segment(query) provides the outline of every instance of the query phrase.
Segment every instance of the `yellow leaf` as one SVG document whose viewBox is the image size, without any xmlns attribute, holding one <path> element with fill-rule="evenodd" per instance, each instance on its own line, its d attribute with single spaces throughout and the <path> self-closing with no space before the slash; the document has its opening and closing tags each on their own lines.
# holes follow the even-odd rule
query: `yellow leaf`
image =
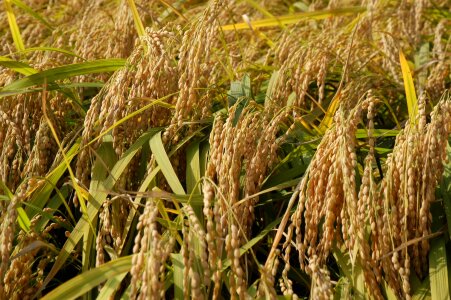
<svg viewBox="0 0 451 300">
<path fill-rule="evenodd" d="M 400 61 L 403 77 L 405 91 L 410 123 L 413 127 L 418 121 L 418 103 L 414 85 L 411 71 L 408 62 L 405 57 L 401 50 L 399 54 L 400 58 Z"/>
<path fill-rule="evenodd" d="M 19 51 L 23 51 L 26 49 L 25 48 L 16 19 L 14 12 L 11 5 L 11 0 L 4 0 L 4 5 L 8 20 L 12 37 L 17 50 Z"/>
<path fill-rule="evenodd" d="M 253 29 L 265 27 L 271 27 L 292 24 L 296 23 L 302 20 L 309 19 L 314 19 L 318 20 L 340 15 L 352 14 L 364 12 L 366 8 L 360 7 L 349 7 L 345 8 L 342 8 L 330 10 L 315 11 L 309 12 L 305 12 L 289 15 L 283 16 L 264 19 L 250 22 Z M 235 30 L 250 29 L 249 24 L 245 22 L 241 23 L 233 24 L 222 26 L 222 30 L 226 31 Z"/>
<path fill-rule="evenodd" d="M 323 135 L 327 129 L 331 126 L 333 121 L 333 117 L 335 114 L 339 106 L 340 100 L 341 92 L 338 92 L 331 102 L 328 108 L 324 117 L 319 126 L 319 130 Z"/>
</svg>

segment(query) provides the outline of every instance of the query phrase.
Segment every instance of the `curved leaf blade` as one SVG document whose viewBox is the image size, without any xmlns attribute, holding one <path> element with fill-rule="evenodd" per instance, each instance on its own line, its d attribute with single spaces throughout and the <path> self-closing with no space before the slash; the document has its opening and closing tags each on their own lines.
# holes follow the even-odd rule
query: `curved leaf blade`
<svg viewBox="0 0 451 300">
<path fill-rule="evenodd" d="M 300 21 L 308 19 L 313 19 L 318 20 L 327 18 L 335 16 L 360 13 L 366 10 L 364 7 L 348 7 L 346 8 L 341 8 L 329 10 L 324 10 L 308 12 L 304 12 L 295 14 L 259 20 L 250 22 L 251 28 L 273 27 L 277 26 L 284 25 L 294 24 Z M 244 23 L 231 24 L 222 26 L 222 30 L 227 31 L 233 30 L 237 30 L 250 29 L 249 23 L 243 22 Z"/>
<path fill-rule="evenodd" d="M 402 51 L 400 51 L 399 55 L 402 72 L 406 97 L 408 110 L 409 114 L 409 118 L 411 126 L 414 126 L 418 121 L 418 103 L 415 89 L 414 85 L 411 71 L 407 61 Z"/>
<path fill-rule="evenodd" d="M 131 269 L 132 263 L 132 255 L 124 257 L 106 263 L 99 267 L 85 272 L 60 285 L 42 298 L 43 300 L 74 299 L 81 296 L 92 289 L 110 278 L 126 274 Z"/>
<path fill-rule="evenodd" d="M 25 88 L 46 83 L 50 83 L 59 80 L 65 79 L 71 77 L 82 75 L 100 73 L 115 71 L 125 65 L 126 60 L 122 59 L 99 59 L 101 60 L 90 61 L 74 64 L 72 64 L 54 68 L 37 73 L 18 80 L 6 86 L 1 90 L 2 92 Z"/>
<path fill-rule="evenodd" d="M 12 0 L 4 0 L 4 6 L 7 16 L 10 29 L 13 40 L 17 50 L 21 51 L 25 50 L 25 48 L 16 19 L 14 12 L 11 5 Z"/>
</svg>

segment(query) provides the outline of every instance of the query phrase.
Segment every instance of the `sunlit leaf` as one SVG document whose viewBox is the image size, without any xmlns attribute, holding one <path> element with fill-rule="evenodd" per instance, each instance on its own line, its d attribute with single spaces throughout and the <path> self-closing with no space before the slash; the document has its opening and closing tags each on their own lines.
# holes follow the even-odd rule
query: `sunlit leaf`
<svg viewBox="0 0 451 300">
<path fill-rule="evenodd" d="M 281 16 L 273 18 L 269 18 L 250 22 L 252 28 L 272 27 L 276 26 L 292 24 L 298 23 L 300 21 L 309 19 L 313 19 L 318 20 L 336 16 L 351 14 L 361 13 L 365 11 L 365 7 L 349 7 L 345 8 L 340 8 L 329 10 L 306 12 L 298 13 L 291 15 Z M 250 29 L 248 23 L 244 22 L 243 23 L 231 24 L 222 26 L 223 31 L 233 30 Z"/>
<path fill-rule="evenodd" d="M 13 0 L 3 0 L 6 13 L 11 33 L 15 46 L 18 51 L 22 51 L 25 50 L 24 42 L 23 42 L 18 24 L 17 25 L 16 17 L 11 5 L 12 1 Z"/>
<path fill-rule="evenodd" d="M 418 121 L 418 102 L 414 85 L 411 71 L 408 63 L 402 51 L 400 51 L 399 55 L 402 72 L 406 97 L 408 110 L 409 114 L 409 118 L 411 126 L 414 126 Z"/>
<path fill-rule="evenodd" d="M 111 72 L 117 70 L 125 65 L 125 59 L 101 59 L 94 61 L 90 61 L 58 67 L 50 69 L 34 74 L 28 76 L 11 83 L 4 87 L 1 91 L 3 92 L 27 88 L 33 86 L 40 85 L 53 82 L 57 80 L 62 80 L 71 77 L 82 75 L 98 73 Z"/>
<path fill-rule="evenodd" d="M 132 263 L 132 256 L 126 256 L 106 263 L 97 268 L 85 272 L 63 283 L 40 299 L 45 300 L 58 300 L 63 299 L 68 300 L 77 298 L 109 279 L 113 277 L 120 276 L 127 273 L 131 269 Z"/>
</svg>

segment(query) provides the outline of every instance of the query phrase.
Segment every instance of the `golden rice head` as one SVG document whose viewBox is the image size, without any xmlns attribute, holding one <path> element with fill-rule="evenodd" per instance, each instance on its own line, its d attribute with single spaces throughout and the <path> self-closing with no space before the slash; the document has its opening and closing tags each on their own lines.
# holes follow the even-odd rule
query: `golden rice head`
<svg viewBox="0 0 451 300">
<path fill-rule="evenodd" d="M 0 155 L 1 159 L 0 168 L 1 179 L 11 190 L 15 190 L 19 183 L 28 157 L 32 154 L 37 142 L 35 135 L 40 125 L 42 113 L 41 112 L 39 94 L 23 94 L 4 98 L 0 106 L 0 144 L 1 148 Z"/>
<path fill-rule="evenodd" d="M 381 214 L 383 221 L 377 234 L 382 237 L 375 244 L 380 252 L 382 267 L 388 282 L 392 289 L 407 298 L 410 294 L 409 280 L 411 265 L 420 278 L 427 270 L 427 257 L 429 250 L 429 242 L 427 237 L 431 232 L 431 220 L 430 205 L 435 199 L 435 187 L 443 174 L 443 162 L 446 157 L 446 150 L 447 138 L 450 132 L 450 101 L 449 94 L 445 94 L 435 108 L 431 115 L 431 122 L 424 127 L 420 121 L 413 126 L 409 124 L 398 136 L 393 152 L 386 161 L 387 169 L 386 174 L 381 184 L 380 202 L 383 206 Z M 413 239 L 420 239 L 420 242 L 406 247 L 400 247 Z"/>
<path fill-rule="evenodd" d="M 318 300 L 322 300 L 333 299 L 333 289 L 331 281 L 329 272 L 327 267 L 320 267 L 316 261 L 318 257 L 313 256 L 309 264 L 311 268 L 312 279 L 312 283 L 310 297 L 312 299 Z"/>
<path fill-rule="evenodd" d="M 162 107 L 157 104 L 144 111 L 140 114 L 117 126 L 120 120 L 144 106 L 167 96 L 166 102 L 170 103 L 174 100 L 170 95 L 175 93 L 177 86 L 173 79 L 177 77 L 177 69 L 173 61 L 173 55 L 171 51 L 171 45 L 174 41 L 171 33 L 163 29 L 155 31 L 148 29 L 147 35 L 142 38 L 143 44 L 137 47 L 128 60 L 126 67 L 116 72 L 107 84 L 93 99 L 84 122 L 82 146 L 88 143 L 101 133 L 116 125 L 112 130 L 113 146 L 119 157 L 141 134 L 150 128 L 164 125 L 168 123 L 170 118 L 170 111 L 166 108 Z M 90 173 L 90 154 L 88 149 L 83 149 L 77 163 L 77 176 L 83 183 L 87 184 Z M 98 141 L 93 148 L 97 149 Z"/>
<path fill-rule="evenodd" d="M 127 57 L 131 52 L 136 35 L 130 10 L 127 6 L 126 1 L 122 1 L 118 4 L 114 2 L 100 1 L 88 1 L 79 12 L 72 23 L 67 24 L 68 30 L 71 30 L 70 40 L 74 47 L 77 54 L 85 59 L 95 59 L 113 57 Z M 115 15 L 115 18 L 111 18 L 111 14 Z"/>
<path fill-rule="evenodd" d="M 165 263 L 173 249 L 175 242 L 175 237 L 161 236 L 157 223 L 157 218 L 159 214 L 158 209 L 155 203 L 156 199 L 147 199 L 146 205 L 143 212 L 140 216 L 137 226 L 138 233 L 134 241 L 131 273 L 132 277 L 131 282 L 130 299 L 165 299 L 165 292 L 164 285 L 166 269 Z"/>
<path fill-rule="evenodd" d="M 4 288 L 8 299 L 32 299 L 36 293 L 42 286 L 46 274 L 44 273 L 46 266 L 55 258 L 55 253 L 50 249 L 46 247 L 37 247 L 33 244 L 42 243 L 47 243 L 50 247 L 54 246 L 48 242 L 52 235 L 51 231 L 60 227 L 62 223 L 66 222 L 65 219 L 59 216 L 54 216 L 57 222 L 52 222 L 43 229 L 41 233 L 36 232 L 35 227 L 41 216 L 37 215 L 32 218 L 30 227 L 32 230 L 27 233 L 20 231 L 17 237 L 13 252 L 16 255 L 12 258 L 4 279 Z M 33 264 L 39 257 L 39 262 L 35 267 Z M 45 213 L 50 213 L 49 209 L 44 209 Z M 22 250 L 25 253 L 19 254 Z"/>
<path fill-rule="evenodd" d="M 184 213 L 187 218 L 186 226 L 182 229 L 184 244 L 183 242 L 182 249 L 183 259 L 185 264 L 184 275 L 184 295 L 194 299 L 205 299 L 209 296 L 207 292 L 212 283 L 211 278 L 211 272 L 208 254 L 208 245 L 207 236 L 205 231 L 192 207 L 188 205 L 183 208 Z"/>
<path fill-rule="evenodd" d="M 8 205 L 6 210 L 0 218 L 0 262 L 0 299 L 7 299 L 11 292 L 11 288 L 9 288 L 6 284 L 7 277 L 6 277 L 10 264 L 10 260 L 13 248 L 13 244 L 15 235 L 17 212 L 16 208 L 24 197 L 23 193 L 17 194 L 19 195 L 14 195 Z"/>
<path fill-rule="evenodd" d="M 437 25 L 433 33 L 434 35 L 433 47 L 431 50 L 432 59 L 436 60 L 436 62 L 432 67 L 429 73 L 428 77 L 426 81 L 426 90 L 432 99 L 438 98 L 445 92 L 446 88 L 446 82 L 449 77 L 451 66 L 451 62 L 449 58 L 449 54 L 446 49 L 447 48 L 447 44 L 446 40 L 449 40 L 449 31 L 446 30 L 446 26 L 449 26 L 449 20 L 443 19 Z"/>
<path fill-rule="evenodd" d="M 108 247 L 112 248 L 117 253 L 121 253 L 125 240 L 123 236 L 124 231 L 127 225 L 127 216 L 129 215 L 131 199 L 130 195 L 120 195 L 107 200 L 102 204 L 102 208 L 99 214 L 99 221 L 98 232 L 96 240 L 96 266 L 99 266 L 107 261 L 108 259 L 105 255 L 105 248 Z"/>
<path fill-rule="evenodd" d="M 214 278 L 219 278 L 221 266 L 219 257 L 224 250 L 231 261 L 231 270 L 230 283 L 237 293 L 231 297 L 246 297 L 247 281 L 240 256 L 239 249 L 246 240 L 250 233 L 254 218 L 254 207 L 258 202 L 258 197 L 252 196 L 260 191 L 265 177 L 277 159 L 277 149 L 283 141 L 283 136 L 279 137 L 280 124 L 286 120 L 286 111 L 275 116 L 259 109 L 252 101 L 237 116 L 237 109 L 242 102 L 238 101 L 234 106 L 230 107 L 227 119 L 219 115 L 215 120 L 210 137 L 210 158 L 207 165 L 206 178 L 203 185 L 204 197 L 204 206 L 203 211 L 206 222 L 206 238 L 208 250 L 208 259 Z M 244 171 L 244 184 L 241 188 L 240 179 Z M 215 285 L 214 295 L 218 295 L 219 286 Z M 270 280 L 271 270 L 266 279 Z"/>
<path fill-rule="evenodd" d="M 356 246 L 359 250 L 356 257 L 352 256 L 351 260 L 357 260 L 363 267 L 367 287 L 375 298 L 381 299 L 381 295 L 377 280 L 380 276 L 375 260 L 371 258 L 371 248 L 365 238 L 361 222 L 370 222 L 362 216 L 362 211 L 368 203 L 368 196 L 374 197 L 375 188 L 370 186 L 371 178 L 367 169 L 362 192 L 358 196 L 356 181 L 356 173 L 357 159 L 355 151 L 355 135 L 363 110 L 369 110 L 370 124 L 375 100 L 372 96 L 367 99 L 350 110 L 340 107 L 334 118 L 334 126 L 328 130 L 320 143 L 307 171 L 300 184 L 299 201 L 297 209 L 291 218 L 287 233 L 287 239 L 283 246 L 285 266 L 281 278 L 283 285 L 287 290 L 287 294 L 292 294 L 291 285 L 288 275 L 291 249 L 291 239 L 295 238 L 301 267 L 307 273 L 321 281 L 322 288 L 316 291 L 320 298 L 328 294 L 327 274 L 317 271 L 323 269 L 334 241 L 342 243 L 351 254 Z M 320 222 L 324 218 L 323 231 L 319 232 Z"/>
<path fill-rule="evenodd" d="M 181 133 L 177 133 L 182 127 L 184 122 L 189 121 L 199 121 L 211 115 L 211 95 L 204 91 L 216 82 L 212 80 L 212 70 L 216 64 L 212 58 L 212 53 L 213 47 L 217 47 L 220 41 L 218 37 L 220 36 L 218 15 L 226 4 L 227 6 L 227 1 L 215 1 L 211 1 L 199 19 L 195 21 L 183 35 L 179 52 L 178 71 L 179 75 L 178 80 L 178 86 L 179 92 L 176 103 L 176 108 L 169 127 L 164 134 L 164 139 L 166 143 L 173 142 L 177 142 Z"/>
</svg>

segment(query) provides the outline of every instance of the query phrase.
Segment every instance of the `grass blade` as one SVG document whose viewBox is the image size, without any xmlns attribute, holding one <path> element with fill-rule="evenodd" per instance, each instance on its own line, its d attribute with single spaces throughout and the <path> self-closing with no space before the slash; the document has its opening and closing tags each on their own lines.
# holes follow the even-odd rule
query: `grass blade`
<svg viewBox="0 0 451 300">
<path fill-rule="evenodd" d="M 17 220 L 19 225 L 22 229 L 23 230 L 28 233 L 30 230 L 31 223 L 25 211 L 21 206 L 17 207 L 17 214 L 18 212 Z M 12 200 L 14 196 L 4 182 L 0 180 L 0 188 L 3 192 L 9 201 L 13 201 Z"/>
<path fill-rule="evenodd" d="M 174 270 L 173 274 L 174 290 L 174 299 L 183 299 L 184 295 L 183 290 L 183 280 L 184 276 L 183 273 L 184 267 L 183 258 L 182 254 L 178 253 L 179 254 L 171 254 L 171 258 Z"/>
<path fill-rule="evenodd" d="M 82 59 L 84 59 L 80 56 L 79 56 L 76 54 L 74 52 L 59 48 L 49 47 L 31 47 L 17 53 L 28 53 L 32 52 L 39 51 L 56 52 L 68 55 L 69 56 L 76 57 Z"/>
<path fill-rule="evenodd" d="M 179 194 L 181 195 L 186 194 L 184 189 L 177 176 L 172 166 L 161 139 L 161 131 L 153 136 L 150 140 L 150 147 L 152 152 L 155 156 L 156 160 L 158 164 L 161 168 L 161 170 L 169 185 L 175 194 Z"/>
<path fill-rule="evenodd" d="M 449 290 L 449 278 L 447 262 L 447 255 L 445 238 L 443 237 L 431 241 L 431 249 L 429 255 L 429 273 L 430 281 L 431 295 L 432 299 L 442 300 L 446 300 L 451 298 Z"/>
<path fill-rule="evenodd" d="M 200 143 L 196 142 L 190 145 L 189 145 L 186 153 L 187 159 L 186 179 L 187 185 L 187 189 L 188 193 L 195 193 L 200 194 L 200 189 L 197 184 L 200 180 L 201 175 L 200 164 L 200 153 L 199 149 Z"/>
<path fill-rule="evenodd" d="M 131 269 L 132 263 L 132 255 L 117 259 L 104 264 L 99 267 L 83 273 L 60 285 L 42 298 L 42 300 L 56 300 L 63 299 L 67 300 L 79 297 L 110 278 L 126 274 Z"/>
<path fill-rule="evenodd" d="M 127 0 L 129 6 L 131 10 L 133 16 L 135 27 L 139 36 L 144 36 L 145 34 L 144 26 L 143 25 L 137 10 L 134 0 Z"/>
<path fill-rule="evenodd" d="M 18 216 L 17 217 L 19 225 L 22 229 L 23 230 L 27 233 L 30 231 L 31 222 L 27 215 L 25 211 L 22 207 L 17 207 Z"/>
<path fill-rule="evenodd" d="M 255 245 L 261 240 L 269 233 L 275 229 L 277 225 L 279 225 L 282 220 L 282 218 L 278 218 L 266 226 L 263 230 L 259 232 L 259 234 L 252 239 L 250 240 L 240 248 L 240 257 Z M 225 259 L 222 264 L 223 266 L 222 271 L 225 271 L 231 264 L 231 263 L 230 259 Z"/>
<path fill-rule="evenodd" d="M 52 30 L 54 29 L 48 21 L 30 7 L 23 2 L 19 0 L 11 0 L 11 3 L 15 4 L 15 5 L 23 10 L 38 21 L 42 23 L 44 25 L 49 29 Z"/>
<path fill-rule="evenodd" d="M 329 18 L 335 16 L 354 14 L 364 12 L 366 9 L 363 7 L 349 7 L 345 8 L 341 8 L 329 10 L 314 11 L 310 12 L 305 12 L 289 15 L 272 18 L 269 18 L 250 22 L 252 28 L 273 27 L 283 25 L 294 24 L 300 21 L 310 19 L 318 20 L 323 19 Z M 245 22 L 241 23 L 233 24 L 222 26 L 222 30 L 226 31 L 235 30 L 250 29 L 249 24 Z"/>
<path fill-rule="evenodd" d="M 409 113 L 409 118 L 411 126 L 414 126 L 418 121 L 418 103 L 417 99 L 411 71 L 408 63 L 402 51 L 400 51 L 399 55 L 402 72 L 406 97 L 408 111 Z"/>
<path fill-rule="evenodd" d="M 18 80 L 4 87 L 1 91 L 9 91 L 31 87 L 32 86 L 44 84 L 46 82 L 51 83 L 57 80 L 60 80 L 75 76 L 98 73 L 111 72 L 116 70 L 124 66 L 126 61 L 123 59 L 99 59 L 101 60 L 90 61 L 58 67 L 37 73 Z"/>
<path fill-rule="evenodd" d="M 159 129 L 153 129 L 144 134 L 126 151 L 115 165 L 107 179 L 103 181 L 102 187 L 99 187 L 100 190 L 90 191 L 89 201 L 90 205 L 87 211 L 87 218 L 80 218 L 74 229 L 66 241 L 52 268 L 48 274 L 41 288 L 41 292 L 53 278 L 65 263 L 70 254 L 83 236 L 88 225 L 88 221 L 92 222 L 97 214 L 102 204 L 108 195 L 108 191 L 112 189 L 116 182 L 116 178 L 119 178 L 132 159 L 146 141 L 147 142 Z"/>
<path fill-rule="evenodd" d="M 186 159 L 187 163 L 186 170 L 186 181 L 187 191 L 190 195 L 197 194 L 201 194 L 200 185 L 201 176 L 200 153 L 200 142 L 194 142 L 188 146 L 186 153 Z M 203 223 L 202 204 L 198 205 L 191 204 L 194 211 L 200 222 Z"/>
<path fill-rule="evenodd" d="M 421 283 L 420 281 L 416 275 L 412 275 L 414 276 L 411 276 L 411 284 L 413 293 L 412 294 L 412 299 L 415 300 L 422 300 L 431 299 L 430 280 L 428 275 Z"/>
<path fill-rule="evenodd" d="M 110 298 L 114 292 L 119 286 L 120 284 L 127 274 L 127 272 L 124 272 L 113 277 L 108 280 L 100 291 L 100 292 L 96 299 L 99 300 L 106 300 L 110 299 Z"/>
<path fill-rule="evenodd" d="M 450 239 L 446 236 L 441 236 L 431 240 L 430 244 L 429 261 L 429 272 L 431 295 L 432 299 L 439 300 L 451 299 L 449 288 L 449 277 L 447 257 L 446 242 Z M 445 219 L 443 208 L 440 202 L 436 202 L 431 205 L 431 213 L 433 216 L 432 224 L 431 228 L 432 232 L 436 232 L 442 228 L 444 224 L 443 223 Z"/>
<path fill-rule="evenodd" d="M 331 102 L 326 112 L 326 113 L 319 126 L 319 129 L 320 133 L 324 134 L 328 128 L 330 128 L 333 122 L 333 118 L 336 112 L 339 107 L 341 97 L 341 93 L 337 91 L 337 94 Z"/>
<path fill-rule="evenodd" d="M 39 72 L 27 64 L 22 62 L 16 61 L 4 56 L 0 56 L 0 65 L 4 67 L 8 68 L 26 76 L 34 74 Z"/>
<path fill-rule="evenodd" d="M 18 26 L 14 12 L 11 5 L 12 1 L 10 0 L 4 0 L 4 5 L 7 16 L 10 29 L 11 33 L 15 46 L 18 51 L 22 51 L 25 50 L 24 42 L 23 41 L 21 35 L 20 30 Z"/>
</svg>

